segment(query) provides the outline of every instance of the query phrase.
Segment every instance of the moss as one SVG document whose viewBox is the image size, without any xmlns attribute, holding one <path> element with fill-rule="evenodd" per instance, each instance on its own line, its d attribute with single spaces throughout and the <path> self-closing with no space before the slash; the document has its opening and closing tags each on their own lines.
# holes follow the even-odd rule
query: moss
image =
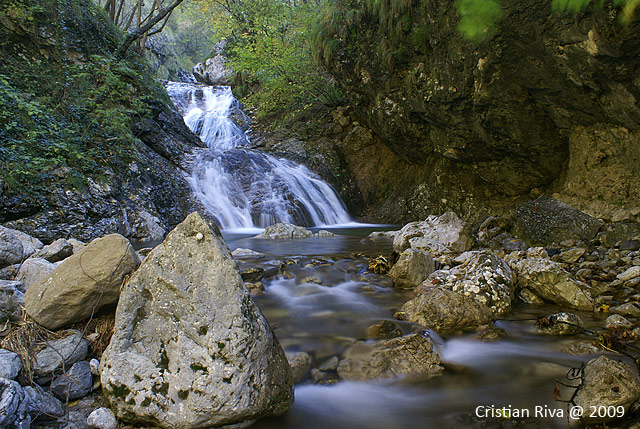
<svg viewBox="0 0 640 429">
<path fill-rule="evenodd" d="M 0 65 L 0 185 L 13 194 L 20 195 L 28 202 L 41 207 L 47 207 L 48 197 L 54 189 L 62 187 L 80 189 L 86 186 L 86 178 L 108 168 L 116 173 L 126 173 L 129 162 L 136 157 L 132 124 L 151 115 L 149 105 L 153 102 L 169 103 L 166 91 L 148 75 L 146 63 L 134 53 L 121 62 L 111 55 L 123 37 L 122 33 L 109 22 L 102 10 L 89 0 L 9 0 L 0 4 L 0 55 L 3 59 Z"/>
<path fill-rule="evenodd" d="M 125 398 L 131 392 L 129 388 L 124 385 L 116 385 L 112 383 L 110 383 L 110 389 L 112 394 L 114 398 Z"/>
</svg>

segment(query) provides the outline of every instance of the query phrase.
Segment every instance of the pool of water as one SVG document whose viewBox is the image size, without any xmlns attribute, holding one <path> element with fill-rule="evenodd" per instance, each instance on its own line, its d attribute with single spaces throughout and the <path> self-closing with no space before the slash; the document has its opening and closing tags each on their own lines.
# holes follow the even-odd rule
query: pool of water
<svg viewBox="0 0 640 429">
<path fill-rule="evenodd" d="M 534 328 L 535 319 L 559 311 L 555 306 L 534 307 L 515 304 L 512 312 L 495 324 L 507 333 L 499 341 L 483 342 L 472 334 L 443 338 L 416 325 L 394 321 L 404 333 L 420 332 L 431 337 L 446 369 L 440 376 L 426 380 L 404 379 L 364 382 L 338 381 L 330 385 L 315 384 L 310 378 L 295 386 L 295 403 L 286 415 L 257 421 L 255 428 L 344 428 L 537 427 L 566 428 L 569 423 L 566 404 L 554 400 L 553 393 L 558 381 L 568 382 L 564 377 L 570 369 L 592 358 L 590 354 L 576 355 L 566 352 L 572 345 L 589 343 L 589 337 L 558 338 L 536 334 Z M 285 273 L 263 279 L 265 292 L 253 298 L 270 322 L 285 351 L 307 351 L 314 359 L 316 366 L 334 356 L 339 356 L 355 341 L 365 339 L 368 327 L 383 320 L 393 320 L 393 315 L 412 295 L 411 291 L 394 289 L 386 276 L 367 272 L 368 257 L 391 254 L 392 240 L 365 238 L 372 231 L 382 228 L 368 227 L 334 230 L 340 235 L 334 237 L 287 240 L 268 240 L 252 238 L 253 234 L 224 233 L 230 248 L 249 248 L 264 255 L 237 258 L 240 268 L 284 266 Z M 529 410 L 530 419 L 491 417 L 487 407 Z M 606 315 L 577 312 L 587 324 L 601 323 Z M 562 397 L 570 397 L 572 389 L 561 388 Z M 321 284 L 309 282 L 309 277 L 317 277 Z M 581 427 L 573 420 L 570 427 Z"/>
</svg>

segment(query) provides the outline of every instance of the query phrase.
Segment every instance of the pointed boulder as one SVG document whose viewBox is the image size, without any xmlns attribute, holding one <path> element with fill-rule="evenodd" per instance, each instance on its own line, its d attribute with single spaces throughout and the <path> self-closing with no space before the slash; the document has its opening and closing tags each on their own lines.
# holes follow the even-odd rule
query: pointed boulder
<svg viewBox="0 0 640 429">
<path fill-rule="evenodd" d="M 292 375 L 283 350 L 264 317 L 252 301 L 229 250 L 216 227 L 210 227 L 197 213 L 193 213 L 174 229 L 147 257 L 123 289 L 117 309 L 113 338 L 103 355 L 100 369 L 103 391 L 116 415 L 125 421 L 168 428 L 196 428 L 248 423 L 260 417 L 285 413 L 293 398 Z"/>
</svg>

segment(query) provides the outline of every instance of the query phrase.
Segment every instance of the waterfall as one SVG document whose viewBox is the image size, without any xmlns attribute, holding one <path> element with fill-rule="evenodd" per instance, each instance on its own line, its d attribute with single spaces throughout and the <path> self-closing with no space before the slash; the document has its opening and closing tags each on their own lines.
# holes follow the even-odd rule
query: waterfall
<svg viewBox="0 0 640 429">
<path fill-rule="evenodd" d="M 304 166 L 285 159 L 281 159 L 247 148 L 250 144 L 248 135 L 229 117 L 233 114 L 242 114 L 229 86 L 211 87 L 188 83 L 168 82 L 167 90 L 175 104 L 182 113 L 186 124 L 209 148 L 197 153 L 188 181 L 196 195 L 217 221 L 221 229 L 233 229 L 263 227 L 279 222 L 284 222 L 307 226 L 335 225 L 350 222 L 345 206 L 333 188 Z"/>
</svg>

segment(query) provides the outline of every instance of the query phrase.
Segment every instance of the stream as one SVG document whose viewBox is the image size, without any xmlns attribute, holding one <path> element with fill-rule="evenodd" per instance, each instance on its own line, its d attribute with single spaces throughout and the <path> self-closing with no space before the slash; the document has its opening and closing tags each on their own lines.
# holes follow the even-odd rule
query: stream
<svg viewBox="0 0 640 429">
<path fill-rule="evenodd" d="M 445 338 L 412 324 L 393 320 L 393 314 L 411 297 L 411 291 L 394 289 L 386 276 L 367 272 L 368 257 L 391 254 L 392 244 L 388 239 L 369 240 L 365 235 L 381 227 L 332 229 L 336 236 L 294 240 L 267 240 L 250 238 L 245 234 L 223 233 L 231 249 L 248 248 L 265 254 L 236 258 L 241 270 L 253 267 L 271 268 L 284 263 L 286 274 L 280 273 L 264 278 L 265 292 L 253 298 L 268 319 L 285 351 L 304 351 L 312 356 L 316 367 L 334 356 L 339 356 L 353 341 L 366 339 L 368 327 L 383 320 L 394 321 L 404 334 L 421 332 L 433 339 L 446 371 L 430 380 L 396 380 L 363 382 L 339 381 L 334 371 L 327 371 L 319 385 L 309 378 L 296 386 L 294 404 L 285 416 L 258 421 L 255 428 L 396 428 L 419 427 L 499 427 L 512 421 L 502 418 L 492 419 L 475 417 L 477 407 L 509 407 L 530 410 L 531 419 L 522 421 L 523 427 L 567 427 L 567 405 L 553 400 L 552 394 L 557 380 L 563 380 L 568 371 L 593 357 L 590 353 L 577 356 L 566 352 L 571 347 L 578 349 L 591 341 L 589 337 L 551 337 L 535 333 L 533 320 L 559 311 L 559 307 L 516 304 L 506 320 L 495 323 L 507 333 L 502 339 L 488 343 L 476 338 L 474 334 Z M 588 326 L 606 318 L 595 313 L 577 312 Z M 564 410 L 564 417 L 535 418 L 536 405 L 541 414 Z M 302 282 L 308 276 L 319 277 L 322 285 Z M 563 389 L 563 397 L 571 394 L 571 389 Z"/>
<path fill-rule="evenodd" d="M 560 311 L 559 307 L 516 304 L 506 318 L 495 323 L 500 333 L 493 341 L 483 341 L 476 333 L 444 338 L 417 325 L 394 320 L 393 316 L 412 295 L 411 291 L 393 288 L 389 277 L 367 271 L 369 258 L 392 253 L 392 241 L 387 238 L 369 239 L 371 231 L 397 229 L 392 226 L 358 224 L 351 220 L 336 192 L 304 166 L 250 149 L 249 137 L 230 117 L 243 115 L 229 87 L 207 87 L 195 84 L 170 82 L 166 88 L 189 126 L 208 146 L 195 154 L 188 180 L 195 194 L 216 220 L 229 247 L 250 249 L 260 254 L 236 257 L 240 269 L 261 268 L 265 270 L 264 291 L 254 297 L 286 352 L 307 352 L 311 357 L 313 370 L 295 387 L 295 402 L 285 415 L 257 421 L 255 428 L 320 428 L 503 427 L 560 428 L 569 425 L 568 409 L 565 403 L 555 401 L 553 395 L 558 380 L 570 384 L 565 375 L 594 356 L 587 337 L 558 338 L 537 334 L 534 329 L 535 319 Z M 339 380 L 335 365 L 346 349 L 356 341 L 367 339 L 368 327 L 386 320 L 393 322 L 404 334 L 417 333 L 430 337 L 445 369 L 439 375 L 426 379 L 403 378 L 381 381 L 358 382 Z M 281 240 L 253 238 L 265 227 L 277 222 L 286 222 L 334 232 L 336 236 Z M 604 314 L 576 312 L 589 327 L 602 322 Z M 517 411 L 508 418 L 496 415 L 495 410 L 505 407 Z M 561 398 L 569 398 L 574 390 L 560 387 Z"/>
</svg>

